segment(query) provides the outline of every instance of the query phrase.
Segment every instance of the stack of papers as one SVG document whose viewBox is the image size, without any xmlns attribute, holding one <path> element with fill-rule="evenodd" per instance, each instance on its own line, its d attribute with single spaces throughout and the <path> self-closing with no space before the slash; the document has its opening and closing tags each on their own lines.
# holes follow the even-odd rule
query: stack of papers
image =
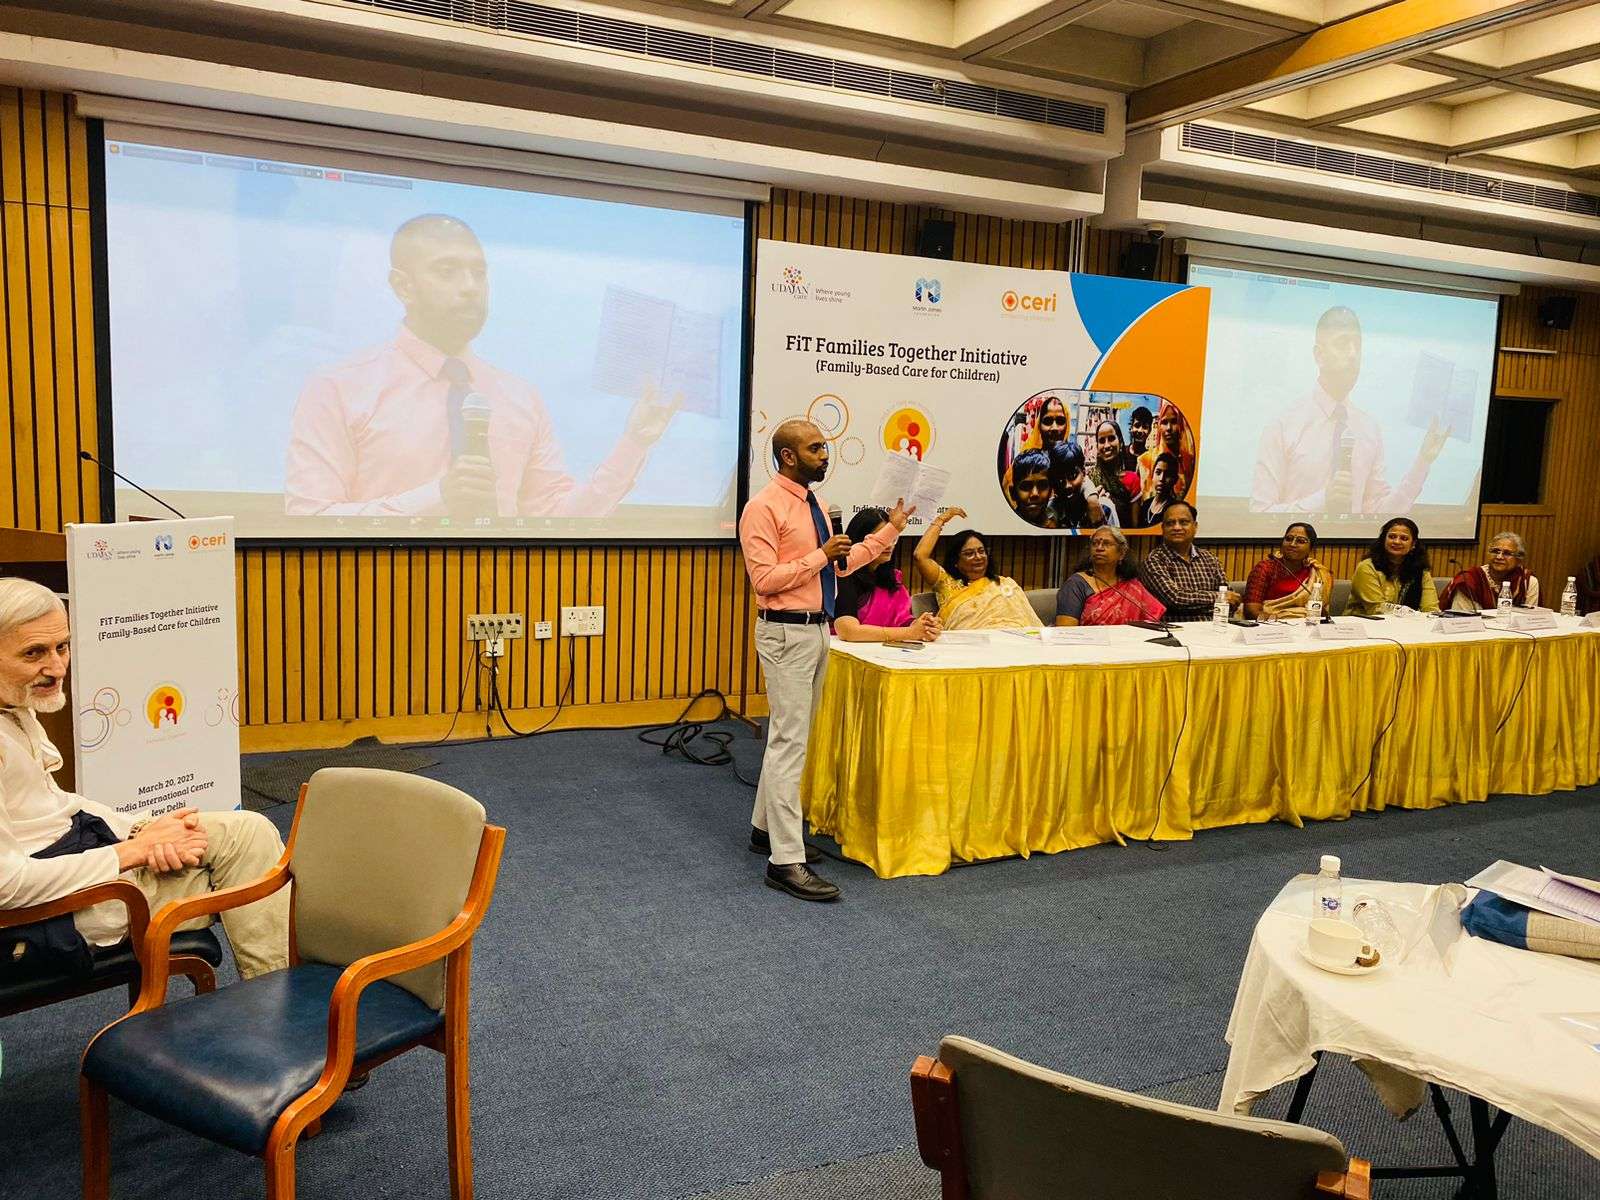
<svg viewBox="0 0 1600 1200">
<path fill-rule="evenodd" d="M 1468 885 L 1490 891 L 1525 907 L 1600 928 L 1600 882 L 1558 873 L 1543 867 L 1537 870 L 1500 860 L 1468 881 Z"/>
</svg>

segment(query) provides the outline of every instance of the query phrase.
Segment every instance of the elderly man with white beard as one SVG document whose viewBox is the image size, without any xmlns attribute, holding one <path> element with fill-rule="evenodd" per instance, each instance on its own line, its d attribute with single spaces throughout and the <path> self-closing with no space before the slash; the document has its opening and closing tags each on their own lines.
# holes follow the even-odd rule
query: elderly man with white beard
<svg viewBox="0 0 1600 1200">
<path fill-rule="evenodd" d="M 31 581 L 0 578 L 0 910 L 41 904 L 122 875 L 144 892 L 152 911 L 175 899 L 247 883 L 268 874 L 284 849 L 274 826 L 259 813 L 177 811 L 142 822 L 59 787 L 51 776 L 63 763 L 35 714 L 59 711 L 66 703 L 65 682 L 70 659 L 69 623 L 65 609 L 53 592 Z M 0 931 L 0 975 L 35 959 L 59 967 L 81 961 L 84 947 L 113 945 L 127 936 L 125 907 L 112 901 L 73 914 L 69 929 L 64 920 Z M 288 888 L 222 916 L 242 978 L 287 966 Z"/>
</svg>

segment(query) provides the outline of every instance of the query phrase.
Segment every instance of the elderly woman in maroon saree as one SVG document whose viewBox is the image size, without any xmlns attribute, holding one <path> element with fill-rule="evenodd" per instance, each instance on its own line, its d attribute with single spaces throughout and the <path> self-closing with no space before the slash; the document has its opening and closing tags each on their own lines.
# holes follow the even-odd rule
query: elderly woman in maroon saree
<svg viewBox="0 0 1600 1200">
<path fill-rule="evenodd" d="M 1509 583 L 1513 604 L 1520 607 L 1538 607 L 1540 594 L 1539 581 L 1524 568 L 1525 546 L 1520 536 L 1507 530 L 1495 535 L 1490 541 L 1487 564 L 1472 567 L 1454 576 L 1441 595 L 1441 607 L 1448 610 L 1472 612 L 1496 608 L 1502 584 Z"/>
<path fill-rule="evenodd" d="M 1125 535 L 1117 528 L 1103 525 L 1090 537 L 1090 556 L 1058 591 L 1055 626 L 1130 624 L 1137 621 L 1161 621 L 1165 612 L 1165 606 L 1138 581 Z"/>
</svg>

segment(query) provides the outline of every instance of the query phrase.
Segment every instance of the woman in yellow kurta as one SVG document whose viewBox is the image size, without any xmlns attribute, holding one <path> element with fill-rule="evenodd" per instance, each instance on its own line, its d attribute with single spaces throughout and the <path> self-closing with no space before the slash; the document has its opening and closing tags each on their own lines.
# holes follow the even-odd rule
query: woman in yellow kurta
<svg viewBox="0 0 1600 1200">
<path fill-rule="evenodd" d="M 1014 580 L 996 574 L 982 535 L 968 530 L 954 536 L 945 550 L 943 567 L 932 556 L 945 525 L 952 519 L 967 517 L 964 510 L 953 506 L 936 517 L 915 548 L 914 559 L 920 577 L 933 588 L 939 607 L 939 622 L 947 630 L 1038 627 L 1042 624 L 1024 592 Z"/>
<path fill-rule="evenodd" d="M 1438 610 L 1438 593 L 1430 573 L 1427 553 L 1418 536 L 1418 526 L 1408 518 L 1398 517 L 1386 523 L 1369 550 L 1367 558 L 1360 562 L 1352 573 L 1351 592 L 1345 611 L 1354 615 L 1379 615 L 1383 604 L 1398 604 L 1417 611 L 1429 612 Z"/>
</svg>

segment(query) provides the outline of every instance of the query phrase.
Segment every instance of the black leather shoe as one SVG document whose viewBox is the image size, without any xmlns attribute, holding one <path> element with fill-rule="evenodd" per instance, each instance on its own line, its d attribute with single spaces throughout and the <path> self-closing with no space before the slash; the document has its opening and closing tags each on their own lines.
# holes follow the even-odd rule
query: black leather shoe
<svg viewBox="0 0 1600 1200">
<path fill-rule="evenodd" d="M 750 851 L 765 856 L 769 856 L 771 852 L 770 836 L 768 832 L 752 826 L 749 847 Z M 806 849 L 806 863 L 817 863 L 822 861 L 823 857 L 818 851 L 808 845 Z"/>
<path fill-rule="evenodd" d="M 765 881 L 768 886 L 785 892 L 803 900 L 825 902 L 839 900 L 841 893 L 838 887 L 822 878 L 804 864 L 793 864 L 777 865 L 769 863 L 766 869 Z"/>
</svg>

